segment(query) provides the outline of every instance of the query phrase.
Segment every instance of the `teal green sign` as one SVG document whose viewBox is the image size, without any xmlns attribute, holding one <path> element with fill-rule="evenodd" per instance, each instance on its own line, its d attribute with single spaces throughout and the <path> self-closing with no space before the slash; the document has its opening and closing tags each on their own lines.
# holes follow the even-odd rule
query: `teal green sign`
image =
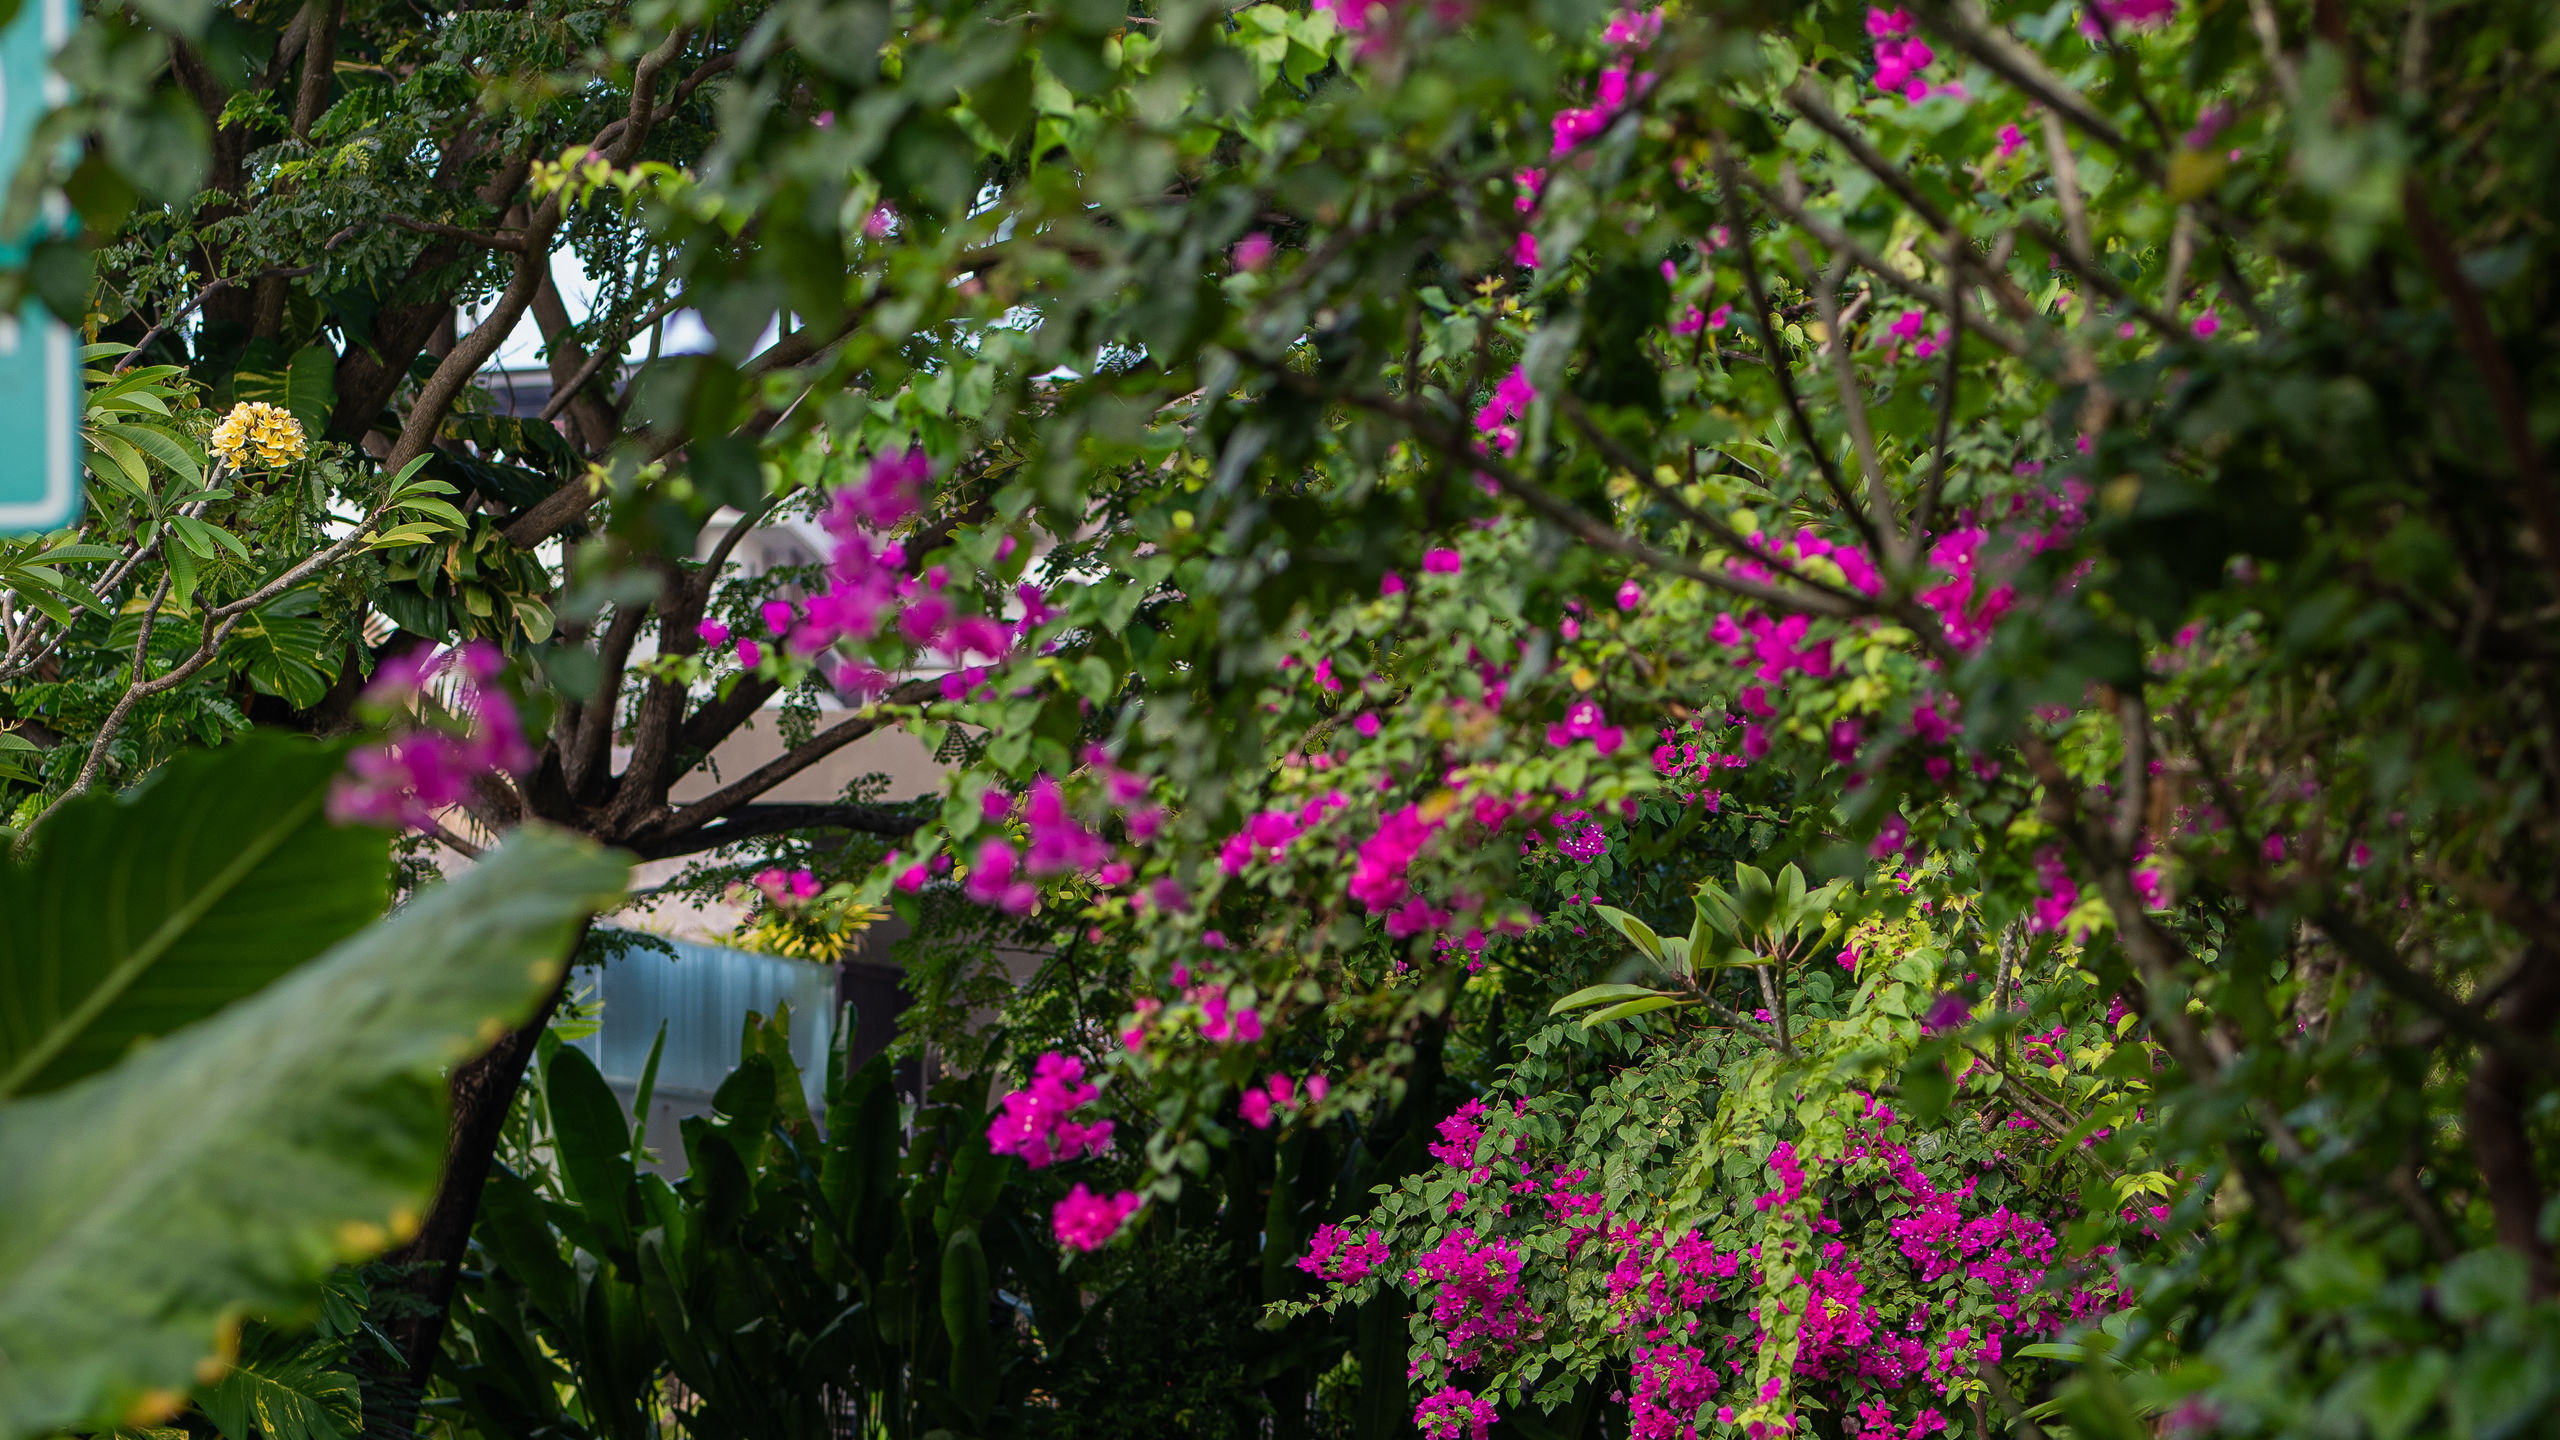
<svg viewBox="0 0 2560 1440">
<path fill-rule="evenodd" d="M 17 317 L 0 316 L 0 434 L 10 438 L 0 449 L 0 533 L 48 531 L 71 523 L 79 510 L 81 400 L 79 346 L 73 332 L 31 299 Z M 22 0 L 15 17 L 0 34 L 0 188 L 19 171 L 38 123 L 49 108 L 68 96 L 49 67 L 52 55 L 68 37 L 78 12 L 74 0 Z M 60 229 L 64 217 L 48 215 L 46 229 Z M 23 264 L 23 251 L 0 258 Z"/>
</svg>

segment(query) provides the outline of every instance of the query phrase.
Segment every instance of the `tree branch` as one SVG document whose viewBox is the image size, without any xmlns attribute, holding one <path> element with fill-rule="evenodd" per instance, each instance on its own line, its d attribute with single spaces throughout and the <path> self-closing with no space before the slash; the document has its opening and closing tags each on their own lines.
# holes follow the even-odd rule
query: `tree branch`
<svg viewBox="0 0 2560 1440">
<path fill-rule="evenodd" d="M 2407 225 L 2432 279 L 2448 298 L 2465 351 L 2481 375 L 2516 472 L 2516 486 L 2546 566 L 2560 573 L 2560 500 L 2556 500 L 2532 431 L 2530 415 L 2510 361 L 2490 321 L 2479 294 L 2462 271 L 2449 239 L 2435 217 L 2418 174 L 2413 170 L 2404 177 L 2403 194 Z"/>
<path fill-rule="evenodd" d="M 520 254 L 528 249 L 528 234 L 524 232 L 507 233 L 478 231 L 442 222 L 424 220 L 399 212 L 386 212 L 381 218 L 388 223 L 413 232 L 445 238 L 484 248 Z"/>
<path fill-rule="evenodd" d="M 1869 553 L 1882 557 L 1887 553 L 1875 525 L 1853 498 L 1835 462 L 1815 432 L 1794 381 L 1791 359 L 1787 355 L 1752 247 L 1748 220 L 1741 208 L 1740 168 L 1731 158 L 1729 143 L 1718 141 L 1717 164 L 1722 176 L 1727 213 L 1764 355 L 1794 425 L 1820 475 L 1841 510 L 1866 543 Z"/>
<path fill-rule="evenodd" d="M 757 804 L 740 807 L 716 822 L 659 840 L 644 840 L 627 846 L 644 860 L 658 860 L 716 849 L 733 843 L 796 830 L 828 828 L 845 829 L 892 838 L 910 836 L 922 822 L 914 815 L 900 809 L 852 803 L 834 804 Z"/>
<path fill-rule="evenodd" d="M 920 703 L 939 695 L 939 681 L 918 679 L 896 686 L 877 704 L 839 723 L 741 777 L 688 804 L 641 832 L 635 843 L 645 853 L 651 845 L 674 844 L 852 742 L 874 733 L 893 718 L 882 714 L 879 706 L 906 706 Z"/>
</svg>

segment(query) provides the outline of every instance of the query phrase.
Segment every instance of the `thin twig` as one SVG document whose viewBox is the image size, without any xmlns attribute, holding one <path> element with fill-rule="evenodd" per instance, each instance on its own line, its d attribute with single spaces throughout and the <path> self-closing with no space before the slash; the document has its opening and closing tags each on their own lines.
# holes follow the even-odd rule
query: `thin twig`
<svg viewBox="0 0 2560 1440">
<path fill-rule="evenodd" d="M 1715 571 L 1628 537 L 1518 475 L 1505 463 L 1488 454 L 1475 453 L 1458 427 L 1429 411 L 1390 397 L 1348 392 L 1336 397 L 1343 403 L 1400 419 L 1419 437 L 1448 454 L 1465 457 L 1463 463 L 1559 527 L 1590 544 L 1669 573 L 1677 574 L 1786 611 L 1840 617 L 1873 612 L 1872 603 L 1846 604 L 1830 593 L 1784 590 L 1729 573 Z M 1313 387 L 1314 383 L 1285 370 L 1272 377 L 1279 382 Z"/>
<path fill-rule="evenodd" d="M 1966 307 L 1959 303 L 1948 306 L 1949 326 L 1937 400 L 1931 466 L 1914 512 L 1910 535 L 1911 552 L 1916 556 L 1935 522 L 1949 469 L 1952 425 L 1960 391 L 1960 353 L 1965 336 Z M 1959 296 L 1962 290 L 1950 264 L 1951 296 Z"/>
<path fill-rule="evenodd" d="M 566 382 L 557 388 L 537 417 L 539 422 L 547 424 L 556 418 L 610 358 L 618 357 L 630 335 L 662 319 L 682 304 L 682 295 L 668 297 L 648 313 L 634 319 L 629 325 L 615 327 L 613 340 L 602 344 Z"/>
<path fill-rule="evenodd" d="M 1741 207 L 1742 186 L 1736 178 L 1740 168 L 1731 158 L 1729 143 L 1718 142 L 1717 164 L 1722 176 L 1726 209 L 1764 354 L 1788 412 L 1821 477 L 1841 509 L 1865 541 L 1870 554 L 1883 555 L 1884 547 L 1874 524 L 1853 498 L 1831 455 L 1821 443 L 1801 400 L 1758 266 L 1749 233 L 1749 222 Z"/>
<path fill-rule="evenodd" d="M 1909 537 L 1902 533 L 1894 500 L 1880 462 L 1838 299 L 1838 287 L 1846 277 L 1850 260 L 1841 255 L 1824 272 L 1817 298 L 1827 333 L 1826 343 L 1834 367 L 1836 391 L 1867 488 L 1867 504 L 1877 529 L 1888 541 L 1880 556 L 1898 573 L 1909 570 Z"/>
<path fill-rule="evenodd" d="M 1949 289 L 1941 291 L 1901 273 L 1898 269 L 1840 229 L 1825 222 L 1801 206 L 1794 204 L 1745 171 L 1741 179 L 1761 200 L 1835 253 L 1846 255 L 1881 283 L 1934 309 L 1953 311 L 1961 304 L 1960 282 L 1971 255 L 1951 259 Z M 2029 348 L 2027 342 L 1985 319 L 1976 322 L 1976 333 L 2013 358 L 2025 358 Z"/>
<path fill-rule="evenodd" d="M 333 566 L 366 544 L 370 530 L 390 508 L 388 496 L 348 536 L 309 556 L 250 593 L 204 612 L 203 631 L 196 649 L 172 669 L 148 680 L 142 680 L 139 644 L 135 678 L 102 723 L 78 778 L 26 827 L 19 840 L 22 850 L 41 823 L 65 802 L 86 790 L 95 778 L 114 739 L 136 703 L 184 684 L 206 665 L 247 615 L 319 571 Z M 164 576 L 161 592 L 164 596 L 170 581 Z M 148 639 L 148 614 L 143 638 Z"/>
<path fill-rule="evenodd" d="M 2076 159 L 2061 121 L 2055 113 L 2049 110 L 2042 114 L 2040 127 L 2059 205 L 2064 217 L 2070 256 L 2084 267 L 2088 266 L 2094 253 L 2092 233 L 2078 174 Z"/>
<path fill-rule="evenodd" d="M 1754 549 L 1743 536 L 1724 521 L 1699 509 L 1651 476 L 1642 460 L 1601 429 L 1578 397 L 1567 392 L 1558 399 L 1559 408 L 1602 450 L 1604 457 L 1631 474 L 1643 486 L 1670 505 L 1688 522 L 1697 526 L 1737 554 L 1747 554 L 1795 583 L 1833 595 L 1845 604 L 1864 604 L 1865 597 L 1805 574 L 1781 557 Z"/>
<path fill-rule="evenodd" d="M 390 224 L 418 233 L 450 239 L 484 248 L 522 254 L 528 247 L 529 232 L 483 232 L 442 222 L 424 220 L 399 212 L 388 212 L 382 218 Z"/>
<path fill-rule="evenodd" d="M 219 291 L 232 286 L 270 278 L 292 278 L 315 273 L 322 267 L 316 263 L 295 267 L 270 267 L 239 278 L 216 278 L 173 314 L 151 327 L 136 345 L 112 367 L 111 373 L 120 374 L 138 362 L 152 343 L 161 335 L 179 323 Z"/>
</svg>

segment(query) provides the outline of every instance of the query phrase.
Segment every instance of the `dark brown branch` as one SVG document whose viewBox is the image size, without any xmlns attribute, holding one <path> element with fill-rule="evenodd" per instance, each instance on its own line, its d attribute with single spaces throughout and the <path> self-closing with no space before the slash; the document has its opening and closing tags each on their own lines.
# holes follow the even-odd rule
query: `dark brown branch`
<svg viewBox="0 0 2560 1440">
<path fill-rule="evenodd" d="M 507 233 L 478 231 L 442 222 L 424 220 L 399 212 L 389 212 L 383 215 L 383 220 L 400 228 L 484 248 L 520 254 L 528 248 L 529 238 L 526 232 Z"/>
<path fill-rule="evenodd" d="M 2531 1295 L 2547 1299 L 2560 1287 L 2560 1270 L 2539 1226 L 2545 1200 L 2527 1117 L 2534 1099 L 2533 1073 L 2503 1051 L 2481 1054 L 2465 1091 L 2464 1116 L 2474 1158 L 2489 1198 L 2499 1241 L 2525 1258 Z M 2500 1018 L 2539 1054 L 2549 1052 L 2552 1024 L 2560 1018 L 2560 957 L 2537 946 L 2529 951 L 2524 982 L 2500 1005 Z"/>
<path fill-rule="evenodd" d="M 630 756 L 608 806 L 607 830 L 617 835 L 633 833 L 661 809 L 674 780 L 675 740 L 690 689 L 685 681 L 670 677 L 650 680 L 644 689 L 632 732 Z M 704 595 L 662 559 L 652 562 L 662 570 L 661 590 L 656 605 L 659 613 L 658 648 L 662 657 L 678 658 L 698 653 L 703 642 L 696 631 L 704 610 Z"/>
<path fill-rule="evenodd" d="M 2560 509 L 2532 432 L 2530 414 L 2511 363 L 2489 319 L 2479 293 L 2463 273 L 2451 243 L 2434 214 L 2415 170 L 2404 177 L 2403 192 L 2407 226 L 2432 278 L 2449 300 L 2465 352 L 2481 376 L 2514 466 L 2519 496 L 2547 567 L 2560 571 Z"/>
<path fill-rule="evenodd" d="M 2350 960 L 2376 977 L 2384 987 L 2444 1023 L 2449 1030 L 2506 1059 L 2523 1070 L 2546 1075 L 2560 1075 L 2560 1055 L 2461 1003 L 2409 966 L 2392 948 L 2339 907 L 2331 904 L 2312 914 L 2313 922 Z"/>
<path fill-rule="evenodd" d="M 294 136 L 307 142 L 318 118 L 325 112 L 333 85 L 337 38 L 343 10 L 343 0 L 311 0 L 304 10 L 307 32 L 300 79 L 290 126 Z"/>
<path fill-rule="evenodd" d="M 618 605 L 599 644 L 599 680 L 594 698 L 580 706 L 563 761 L 563 781 L 573 795 L 583 800 L 601 796 L 606 781 L 611 739 L 616 725 L 621 679 L 650 608 L 646 603 Z"/>
<path fill-rule="evenodd" d="M 641 834 L 640 848 L 677 842 L 804 770 L 835 751 L 882 728 L 892 717 L 868 710 L 835 725 L 732 782 L 679 809 Z M 939 681 L 918 679 L 894 687 L 880 702 L 886 706 L 912 706 L 939 695 Z"/>
<path fill-rule="evenodd" d="M 921 822 L 913 815 L 898 809 L 851 803 L 835 804 L 756 804 L 739 807 L 713 823 L 659 840 L 646 840 L 628 847 L 646 861 L 699 853 L 747 840 L 800 830 L 841 829 L 900 839 L 913 833 Z"/>
</svg>

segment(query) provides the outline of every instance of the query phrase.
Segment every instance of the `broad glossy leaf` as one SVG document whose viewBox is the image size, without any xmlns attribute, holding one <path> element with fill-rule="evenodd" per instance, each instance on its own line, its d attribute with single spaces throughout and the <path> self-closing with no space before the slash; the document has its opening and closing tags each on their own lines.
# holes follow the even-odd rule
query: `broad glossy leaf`
<svg viewBox="0 0 2560 1440">
<path fill-rule="evenodd" d="M 332 826 L 322 812 L 327 789 L 343 762 L 344 748 L 277 734 L 257 734 L 217 751 L 184 753 L 131 792 L 82 797 L 64 806 L 37 834 L 32 858 L 0 867 L 0 954 L 0 1097 L 48 1091 L 111 1065 L 138 1041 L 167 1034 L 265 986 L 380 916 L 389 896 L 388 841 L 378 830 Z"/>
<path fill-rule="evenodd" d="M 1655 995 L 1662 993 L 1648 987 L 1626 984 L 1600 984 L 1583 988 L 1556 1001 L 1550 1008 L 1549 1014 L 1556 1015 L 1596 1005 Z"/>
<path fill-rule="evenodd" d="M 590 1220 L 602 1227 L 616 1244 L 628 1242 L 627 1200 L 634 1174 L 630 1121 L 591 1059 L 577 1046 L 561 1045 L 546 1066 L 544 1091 L 555 1144 L 568 1188 Z"/>
<path fill-rule="evenodd" d="M 1659 962 L 1663 959 L 1662 943 L 1659 936 L 1642 920 L 1624 911 L 1608 906 L 1593 906 L 1594 913 L 1632 942 L 1646 956 Z"/>
<path fill-rule="evenodd" d="M 1656 994 L 1642 999 L 1630 1000 L 1597 1012 L 1585 1018 L 1582 1024 L 1587 1027 L 1633 1017 L 1669 1007 L 1691 1003 L 1682 997 Z"/>
<path fill-rule="evenodd" d="M 111 1424 L 153 1390 L 182 1391 L 220 1350 L 225 1317 L 244 1312 L 285 1316 L 313 1305 L 331 1263 L 373 1254 L 417 1222 L 444 1156 L 444 1072 L 523 1018 L 557 977 L 579 917 L 622 894 L 628 866 L 614 855 L 552 831 L 523 830 L 481 863 L 261 992 L 59 1092 L 0 1107 L 0 1380 L 0 1437 Z"/>
</svg>

